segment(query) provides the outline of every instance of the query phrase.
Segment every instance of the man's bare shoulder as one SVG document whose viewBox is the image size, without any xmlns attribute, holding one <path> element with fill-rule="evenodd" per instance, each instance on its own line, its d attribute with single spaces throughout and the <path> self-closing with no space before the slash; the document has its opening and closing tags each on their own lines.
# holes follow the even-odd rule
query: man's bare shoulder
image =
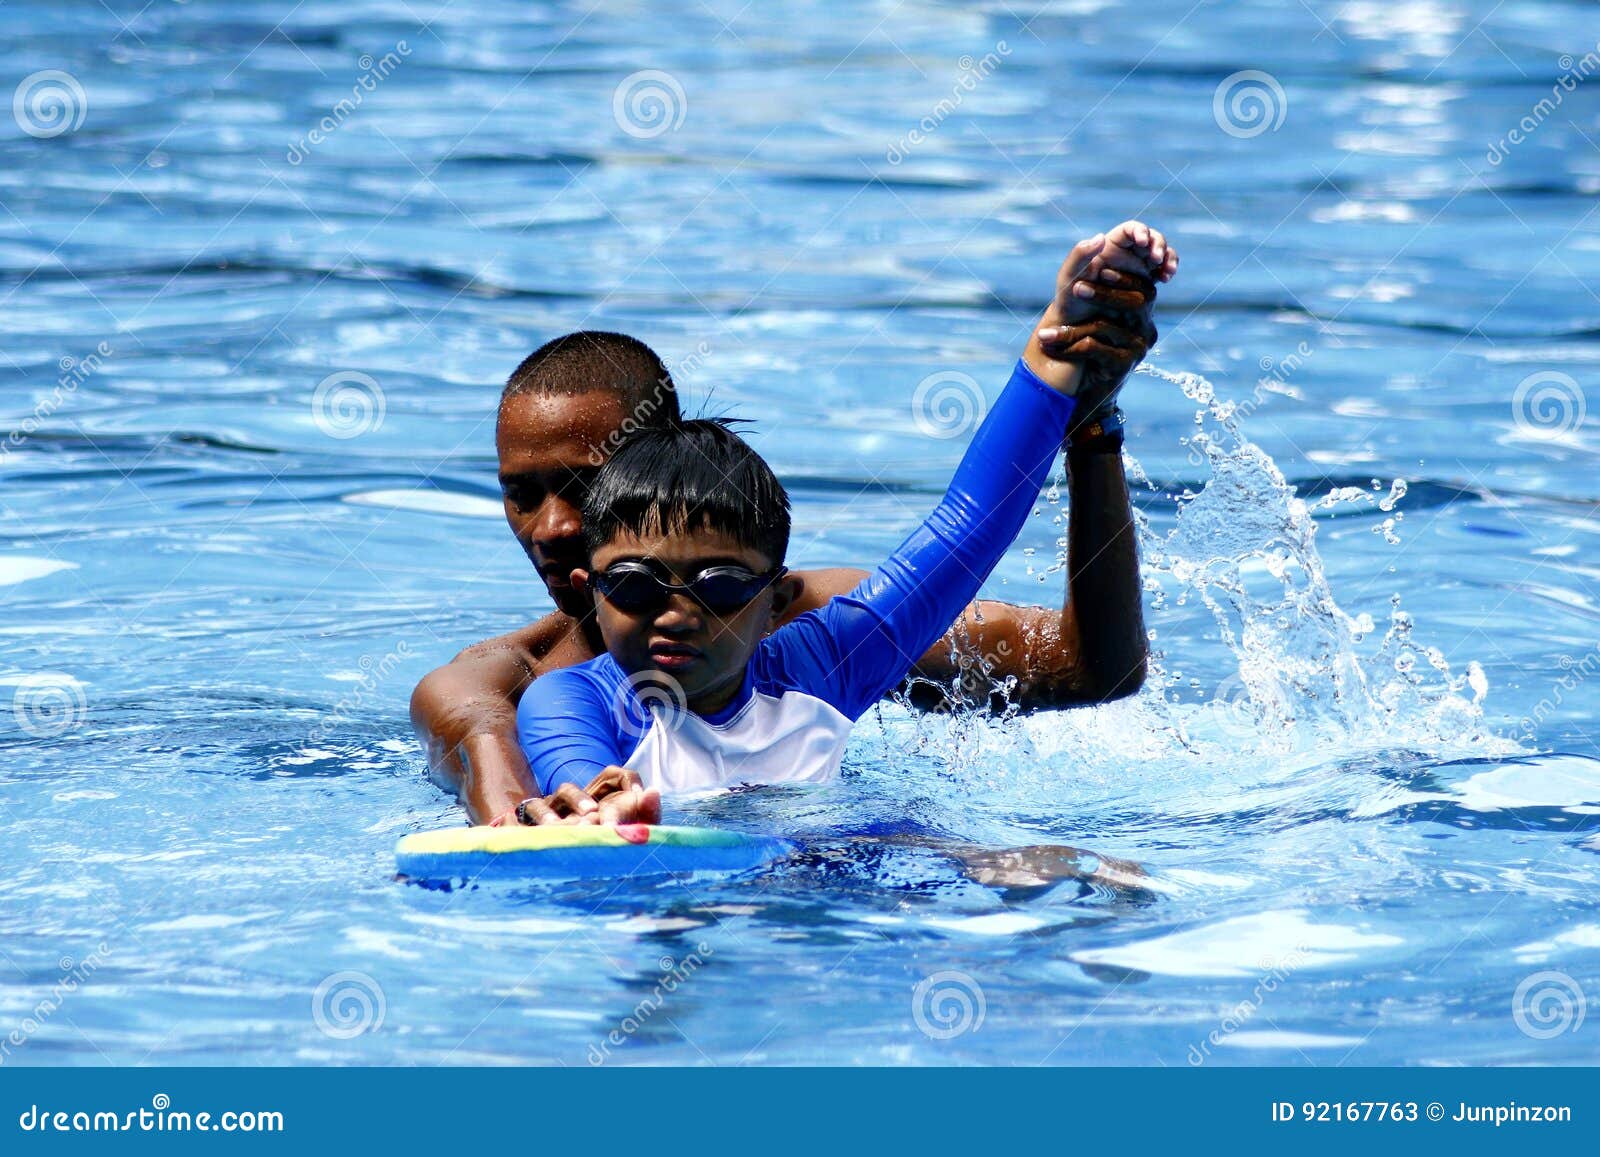
<svg viewBox="0 0 1600 1157">
<path fill-rule="evenodd" d="M 826 568 L 791 572 L 802 581 L 802 590 L 783 616 L 781 622 L 786 622 L 800 615 L 824 606 L 833 598 L 854 589 L 867 575 L 866 571 L 850 568 Z"/>
<path fill-rule="evenodd" d="M 577 620 L 559 611 L 554 611 L 534 622 L 518 629 L 469 646 L 459 653 L 452 662 L 457 663 L 491 660 L 498 661 L 514 660 L 522 664 L 531 678 L 547 670 L 570 665 L 593 657 L 593 651 L 585 639 Z"/>
</svg>

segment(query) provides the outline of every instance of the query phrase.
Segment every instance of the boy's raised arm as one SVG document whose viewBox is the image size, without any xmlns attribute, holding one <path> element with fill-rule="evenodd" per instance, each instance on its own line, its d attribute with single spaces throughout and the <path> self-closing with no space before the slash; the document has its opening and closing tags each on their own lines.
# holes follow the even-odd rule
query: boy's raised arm
<svg viewBox="0 0 1600 1157">
<path fill-rule="evenodd" d="M 1016 536 L 1032 508 L 1072 418 L 1084 371 L 1070 362 L 1050 362 L 1047 377 L 1035 371 L 1026 356 L 1019 360 L 1007 385 L 970 444 L 944 499 L 897 551 L 850 593 L 834 599 L 814 615 L 800 618 L 771 638 L 790 671 L 805 671 L 804 682 L 850 719 L 856 718 L 899 681 L 968 604 Z M 1075 246 L 1061 273 L 1069 282 L 1081 276 L 1100 253 L 1105 239 L 1103 234 Z"/>
<path fill-rule="evenodd" d="M 1066 447 L 1068 471 L 1068 552 L 1065 600 L 1060 608 L 1022 607 L 991 601 L 976 603 L 919 661 L 914 674 L 945 688 L 959 681 L 963 695 L 986 694 L 994 682 L 1014 678 L 1011 702 L 1028 710 L 1105 702 L 1137 692 L 1144 680 L 1147 656 L 1135 531 L 1118 437 L 1099 437 L 1086 427 L 1100 414 L 1109 411 L 1124 380 L 1154 344 L 1157 334 L 1150 315 L 1158 283 L 1172 279 L 1179 257 L 1159 231 L 1131 220 L 1110 231 L 1100 256 L 1079 274 L 1070 259 L 1062 268 L 1053 301 L 1040 320 L 1023 356 L 1031 369 L 1045 379 L 1065 383 L 1076 369 L 1082 369 L 1074 435 Z M 928 707 L 944 700 L 943 691 L 913 685 L 912 699 Z"/>
</svg>

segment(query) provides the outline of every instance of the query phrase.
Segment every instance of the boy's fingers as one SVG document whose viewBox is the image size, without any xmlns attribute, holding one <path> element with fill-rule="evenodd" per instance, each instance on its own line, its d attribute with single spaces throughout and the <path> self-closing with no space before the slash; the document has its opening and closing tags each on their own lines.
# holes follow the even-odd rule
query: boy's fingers
<svg viewBox="0 0 1600 1157">
<path fill-rule="evenodd" d="M 546 797 L 558 811 L 573 815 L 584 816 L 597 811 L 599 806 L 593 798 L 574 784 L 562 784 L 552 796 Z"/>
<path fill-rule="evenodd" d="M 1150 257 L 1153 267 L 1158 268 L 1164 263 L 1167 250 L 1166 238 L 1159 230 L 1150 229 Z"/>
<path fill-rule="evenodd" d="M 1156 267 L 1136 250 L 1111 246 L 1102 251 L 1101 258 L 1103 267 L 1125 273 L 1149 276 Z"/>
<path fill-rule="evenodd" d="M 1112 230 L 1109 237 L 1117 245 L 1126 249 L 1147 249 L 1150 241 L 1148 227 L 1136 219 L 1129 219 Z"/>
<path fill-rule="evenodd" d="M 1105 234 L 1101 233 L 1079 242 L 1069 254 L 1065 264 L 1068 280 L 1075 280 L 1084 275 L 1090 264 L 1101 251 L 1105 241 Z"/>
<path fill-rule="evenodd" d="M 637 788 L 612 794 L 601 806 L 598 823 L 660 823 L 660 794 L 658 790 Z"/>
<path fill-rule="evenodd" d="M 605 769 L 590 782 L 585 790 L 586 794 L 597 800 L 613 792 L 643 787 L 638 772 L 623 767 L 611 766 Z"/>
</svg>

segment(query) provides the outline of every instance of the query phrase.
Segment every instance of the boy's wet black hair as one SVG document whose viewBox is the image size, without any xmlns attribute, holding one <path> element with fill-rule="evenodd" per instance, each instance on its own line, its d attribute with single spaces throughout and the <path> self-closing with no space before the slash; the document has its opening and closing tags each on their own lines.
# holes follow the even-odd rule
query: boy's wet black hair
<svg viewBox="0 0 1600 1157">
<path fill-rule="evenodd" d="M 675 385 L 665 364 L 645 343 L 623 333 L 585 330 L 568 333 L 543 344 L 520 363 L 512 373 L 502 393 L 501 406 L 509 399 L 527 393 L 574 395 L 597 390 L 616 392 L 639 426 L 677 421 L 680 411 Z"/>
<path fill-rule="evenodd" d="M 583 537 L 590 554 L 625 531 L 644 537 L 706 528 L 725 534 L 743 546 L 758 550 L 776 566 L 784 563 L 791 525 L 788 494 L 766 462 L 732 428 L 728 419 L 692 419 L 644 430 L 630 437 L 601 468 L 585 499 L 582 512 Z"/>
</svg>

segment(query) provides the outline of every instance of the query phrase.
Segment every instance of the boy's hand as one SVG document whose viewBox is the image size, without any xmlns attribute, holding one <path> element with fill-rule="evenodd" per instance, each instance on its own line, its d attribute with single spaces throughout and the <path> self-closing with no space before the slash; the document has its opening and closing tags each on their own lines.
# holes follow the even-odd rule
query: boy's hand
<svg viewBox="0 0 1600 1157">
<path fill-rule="evenodd" d="M 522 810 L 534 824 L 584 824 L 661 823 L 661 798 L 658 789 L 645 789 L 637 772 L 612 765 L 594 778 L 584 790 L 567 783 L 541 800 L 528 800 Z"/>
<path fill-rule="evenodd" d="M 1042 317 L 1024 355 L 1031 369 L 1052 386 L 1079 399 L 1078 413 L 1082 419 L 1109 408 L 1128 373 L 1143 359 L 1158 337 L 1151 315 L 1158 281 L 1169 281 L 1178 267 L 1178 256 L 1161 233 L 1134 220 L 1076 246 L 1059 271 L 1055 299 Z"/>
</svg>

